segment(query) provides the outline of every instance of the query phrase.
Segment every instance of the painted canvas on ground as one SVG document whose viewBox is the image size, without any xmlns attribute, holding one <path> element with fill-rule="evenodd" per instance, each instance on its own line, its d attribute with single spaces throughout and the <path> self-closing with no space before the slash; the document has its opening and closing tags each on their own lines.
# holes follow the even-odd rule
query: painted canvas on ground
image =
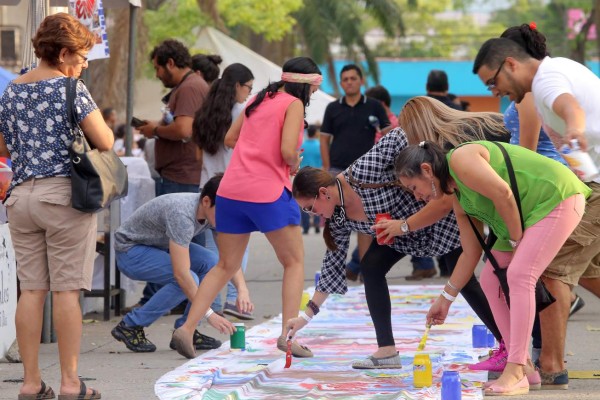
<svg viewBox="0 0 600 400">
<path fill-rule="evenodd" d="M 431 399 L 440 399 L 441 377 L 444 370 L 459 370 L 463 386 L 462 399 L 482 399 L 481 383 L 487 380 L 487 372 L 469 371 L 465 364 L 474 362 L 487 349 L 472 349 L 471 325 L 481 323 L 463 299 L 459 298 L 453 305 L 445 325 L 432 327 L 423 353 L 429 354 L 432 363 L 433 383 L 431 387 L 417 389 L 413 385 L 412 362 L 425 328 L 425 315 L 431 303 L 440 295 L 441 286 L 391 286 L 390 291 L 392 302 L 392 316 L 396 345 L 401 357 L 402 369 L 356 370 L 351 367 L 352 360 L 363 358 L 374 352 L 377 348 L 374 329 L 367 307 L 363 287 L 352 287 L 345 296 L 330 296 L 317 316 L 297 335 L 301 343 L 308 346 L 315 353 L 313 358 L 294 358 L 290 369 L 284 369 L 285 354 L 275 348 L 281 327 L 281 316 L 246 330 L 246 351 L 230 350 L 228 341 L 219 348 L 205 353 L 161 377 L 155 385 L 155 394 L 162 400 L 221 399 Z"/>
</svg>

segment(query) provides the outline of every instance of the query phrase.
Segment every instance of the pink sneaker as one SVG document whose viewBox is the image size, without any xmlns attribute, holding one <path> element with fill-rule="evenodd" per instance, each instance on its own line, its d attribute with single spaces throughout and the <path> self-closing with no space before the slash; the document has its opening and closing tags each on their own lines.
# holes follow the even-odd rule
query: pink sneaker
<svg viewBox="0 0 600 400">
<path fill-rule="evenodd" d="M 498 349 L 493 351 L 492 355 L 486 360 L 478 363 L 469 365 L 469 368 L 473 370 L 485 370 L 495 372 L 502 372 L 506 366 L 508 354 L 503 341 L 501 341 Z"/>
</svg>

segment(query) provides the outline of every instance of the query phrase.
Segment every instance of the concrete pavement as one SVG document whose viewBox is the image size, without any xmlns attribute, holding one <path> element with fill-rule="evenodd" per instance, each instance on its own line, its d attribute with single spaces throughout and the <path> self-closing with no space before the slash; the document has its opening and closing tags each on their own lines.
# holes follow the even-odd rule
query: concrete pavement
<svg viewBox="0 0 600 400">
<path fill-rule="evenodd" d="M 120 399 L 143 400 L 154 398 L 154 383 L 163 374 L 183 364 L 186 360 L 168 348 L 175 316 L 164 317 L 146 330 L 148 337 L 159 348 L 153 353 L 138 354 L 128 351 L 123 344 L 114 340 L 109 331 L 119 322 L 120 318 L 113 318 L 105 323 L 99 314 L 89 314 L 84 317 L 96 321 L 84 324 L 80 368 L 81 377 L 92 379 L 87 384 L 100 390 L 104 399 Z M 282 270 L 270 246 L 263 235 L 253 233 L 250 244 L 250 258 L 246 275 L 255 307 L 255 320 L 246 323 L 247 327 L 258 324 L 280 313 L 281 309 L 281 286 Z M 568 369 L 573 370 L 600 370 L 600 331 L 594 329 L 600 329 L 600 300 L 579 287 L 576 292 L 586 301 L 586 306 L 573 316 L 569 325 L 567 348 Z M 516 399 L 600 399 L 600 379 L 572 380 L 568 391 L 546 391 L 532 392 L 528 395 L 512 397 Z M 305 287 L 314 285 L 314 272 L 320 269 L 321 258 L 325 249 L 322 238 L 312 233 L 304 236 L 306 253 L 305 274 Z M 41 345 L 40 363 L 44 380 L 58 391 L 60 382 L 57 355 L 57 344 Z M 0 399 L 17 399 L 19 384 L 11 381 L 22 378 L 22 364 L 0 363 Z M 406 284 L 404 277 L 412 271 L 408 257 L 395 266 L 389 274 L 389 284 Z M 230 338 L 220 334 L 209 325 L 200 327 L 201 332 L 225 341 Z M 357 358 L 363 357 L 374 349 L 366 349 L 357 354 Z M 439 278 L 429 280 L 437 285 L 445 281 Z M 128 295 L 133 299 L 140 297 L 137 293 Z"/>
</svg>

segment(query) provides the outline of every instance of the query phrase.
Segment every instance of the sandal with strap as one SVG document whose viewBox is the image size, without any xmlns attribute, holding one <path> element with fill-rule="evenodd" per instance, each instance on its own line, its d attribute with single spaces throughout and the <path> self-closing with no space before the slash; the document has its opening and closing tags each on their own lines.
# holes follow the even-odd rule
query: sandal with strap
<svg viewBox="0 0 600 400">
<path fill-rule="evenodd" d="M 35 394 L 18 394 L 18 400 L 47 400 L 56 398 L 54 391 L 51 387 L 46 385 L 44 381 L 41 381 L 41 388 L 39 392 Z"/>
<path fill-rule="evenodd" d="M 400 358 L 398 353 L 395 355 L 386 357 L 382 357 L 378 358 L 373 356 L 372 355 L 362 360 L 355 360 L 352 364 L 352 368 L 357 369 L 401 369 L 402 367 Z"/>
<path fill-rule="evenodd" d="M 101 393 L 94 389 L 90 388 L 93 393 L 87 394 L 87 388 L 84 382 L 80 379 L 80 390 L 79 394 L 58 394 L 58 400 L 96 400 L 101 399 Z"/>
<path fill-rule="evenodd" d="M 306 358 L 313 357 L 313 353 L 308 347 L 301 345 L 295 340 L 292 343 L 292 356 L 300 358 Z M 277 341 L 277 348 L 282 351 L 287 352 L 287 340 L 285 335 L 281 335 Z"/>
</svg>

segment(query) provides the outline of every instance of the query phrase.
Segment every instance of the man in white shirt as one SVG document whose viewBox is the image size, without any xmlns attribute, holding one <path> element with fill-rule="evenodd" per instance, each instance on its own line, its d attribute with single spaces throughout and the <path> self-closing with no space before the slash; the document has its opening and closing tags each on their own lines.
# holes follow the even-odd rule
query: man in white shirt
<svg viewBox="0 0 600 400">
<path fill-rule="evenodd" d="M 483 44 L 475 60 L 473 71 L 495 96 L 508 96 L 519 104 L 527 92 L 532 92 L 546 131 L 555 140 L 567 144 L 573 139 L 577 139 L 583 149 L 589 152 L 596 164 L 600 165 L 600 79 L 584 66 L 570 59 L 545 57 L 542 61 L 533 58 L 516 42 L 503 38 L 489 40 Z M 600 298 L 600 179 L 596 177 L 596 181 L 586 182 L 594 192 L 587 202 L 586 210 L 582 220 L 543 275 L 544 281 L 557 302 L 540 313 L 542 332 L 542 350 L 539 360 L 539 364 L 543 387 L 551 389 L 568 389 L 568 375 L 564 365 L 564 354 L 567 320 L 569 315 L 571 287 L 579 284 Z"/>
</svg>

